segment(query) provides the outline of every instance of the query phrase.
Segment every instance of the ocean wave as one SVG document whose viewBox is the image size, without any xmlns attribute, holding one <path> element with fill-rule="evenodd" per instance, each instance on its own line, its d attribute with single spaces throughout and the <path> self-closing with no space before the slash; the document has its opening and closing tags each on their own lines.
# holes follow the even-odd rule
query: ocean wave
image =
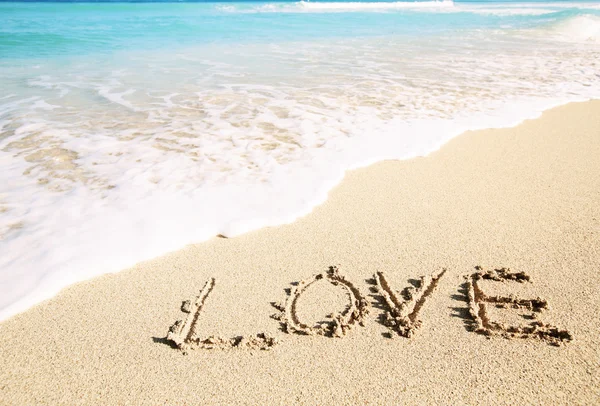
<svg viewBox="0 0 600 406">
<path fill-rule="evenodd" d="M 566 9 L 591 10 L 600 10 L 600 4 L 584 3 L 558 3 L 554 2 L 532 3 L 527 2 L 497 5 L 496 4 L 468 3 L 456 3 L 452 0 L 432 0 L 430 1 L 363 2 L 309 1 L 301 1 L 293 3 L 275 3 L 248 4 L 238 3 L 216 6 L 217 10 L 230 13 L 255 13 L 268 12 L 287 13 L 310 12 L 324 13 L 329 12 L 345 12 L 386 11 L 402 10 L 448 12 L 453 13 L 469 13 L 483 15 L 506 16 L 533 16 L 549 14 Z"/>
<path fill-rule="evenodd" d="M 456 7 L 451 11 L 459 12 L 463 12 L 484 15 L 501 16 L 499 17 L 510 16 L 538 16 L 556 13 L 557 9 L 534 7 L 518 7 L 504 8 L 484 7 L 480 8 L 466 7 Z"/>
<path fill-rule="evenodd" d="M 600 78 L 598 74 L 600 17 L 597 12 L 556 7 L 553 15 L 537 17 L 485 17 L 463 13 L 463 3 L 350 3 L 354 10 L 373 13 L 368 16 L 325 14 L 347 10 L 348 3 L 312 3 L 262 4 L 264 12 L 290 7 L 297 12 L 324 12 L 325 19 L 315 15 L 220 15 L 245 9 L 257 14 L 257 3 L 234 3 L 215 13 L 214 5 L 194 5 L 165 16 L 158 22 L 173 21 L 162 31 L 171 47 L 157 46 L 155 7 L 143 21 L 117 9 L 92 18 L 103 22 L 94 38 L 105 37 L 104 23 L 126 28 L 127 36 L 139 40 L 107 55 L 77 45 L 77 56 L 61 56 L 50 40 L 26 51 L 36 59 L 21 59 L 18 50 L 4 48 L 0 78 L 0 206 L 0 321 L 57 293 L 62 287 L 103 273 L 121 270 L 139 262 L 218 235 L 233 236 L 263 227 L 288 223 L 310 212 L 344 176 L 344 171 L 387 159 L 404 159 L 427 154 L 465 130 L 513 125 L 559 103 L 600 97 Z M 57 28 L 53 19 L 39 19 L 39 32 Z M 524 14 L 529 8 L 511 4 L 507 9 Z M 225 42 L 211 41 L 218 35 L 225 35 L 234 32 Z M 467 9 L 486 11 L 495 7 L 471 5 Z M 382 5 L 403 11 L 377 12 Z M 77 28 L 69 35 L 85 39 Z M 268 31 L 263 37 L 253 37 L 255 31 Z M 549 7 L 530 7 L 540 13 Z"/>
<path fill-rule="evenodd" d="M 301 8 L 311 10 L 359 10 L 382 9 L 417 9 L 432 8 L 436 9 L 443 8 L 454 7 L 454 1 L 444 0 L 442 1 L 432 1 L 410 2 L 328 2 L 311 2 L 305 1 L 297 3 Z"/>
<path fill-rule="evenodd" d="M 455 46 L 472 40 L 471 36 L 437 37 L 435 43 L 388 38 L 384 47 L 378 38 L 272 44 L 230 44 L 226 53 L 219 45 L 205 45 L 167 54 L 161 50 L 119 54 L 106 65 L 91 57 L 57 70 L 51 64 L 39 69 L 19 63 L 0 82 L 6 93 L 0 103 L 0 270 L 0 320 L 56 294 L 62 287 L 110 271 L 118 271 L 138 262 L 220 234 L 234 236 L 266 226 L 290 223 L 327 199 L 327 192 L 343 178 L 344 171 L 387 159 L 403 159 L 428 154 L 464 130 L 512 125 L 557 104 L 599 96 L 600 82 L 594 63 L 600 52 L 596 46 L 570 47 L 553 41 L 547 49 L 526 37 L 521 50 L 485 31 L 485 43 L 471 42 L 472 47 Z M 597 20 L 585 17 L 554 28 L 583 38 L 592 34 L 569 31 Z"/>
<path fill-rule="evenodd" d="M 248 6 L 239 4 L 235 5 L 221 5 L 217 6 L 217 10 L 225 12 L 277 12 L 281 13 L 288 12 L 337 12 L 394 10 L 420 10 L 429 9 L 437 10 L 450 8 L 454 7 L 454 2 L 451 0 L 429 1 L 408 2 L 404 1 L 396 2 L 320 2 L 300 1 L 292 4 L 280 3 L 268 3 L 255 6 Z"/>
<path fill-rule="evenodd" d="M 593 15 L 578 15 L 580 16 L 575 16 L 554 25 L 553 32 L 562 39 L 578 41 L 583 41 L 600 42 L 600 17 Z"/>
<path fill-rule="evenodd" d="M 600 16 L 591 14 L 580 14 L 557 18 L 541 27 L 524 31 L 535 37 L 549 39 L 553 41 L 568 42 L 600 43 Z"/>
</svg>

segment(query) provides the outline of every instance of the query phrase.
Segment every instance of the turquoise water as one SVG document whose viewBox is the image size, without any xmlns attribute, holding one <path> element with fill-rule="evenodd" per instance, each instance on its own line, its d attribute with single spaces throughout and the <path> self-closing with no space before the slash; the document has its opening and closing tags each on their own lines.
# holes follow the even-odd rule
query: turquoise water
<svg viewBox="0 0 600 406">
<path fill-rule="evenodd" d="M 107 272 L 112 272 L 218 234 L 233 236 L 262 227 L 292 222 L 326 200 L 328 191 L 343 178 L 345 171 L 386 159 L 404 159 L 426 155 L 466 129 L 512 126 L 558 104 L 600 97 L 600 2 L 434 2 L 308 2 L 47 3 L 0 2 L 0 320 L 56 294 L 64 286 Z"/>
<path fill-rule="evenodd" d="M 333 3 L 313 2 L 307 3 L 281 2 L 140 3 L 70 3 L 0 3 L 0 54 L 2 58 L 77 55 L 91 53 L 108 53 L 116 50 L 133 49 L 175 48 L 197 44 L 219 43 L 299 41 L 313 39 L 395 35 L 420 36 L 451 35 L 455 30 L 492 29 L 501 25 L 505 28 L 530 28 L 570 18 L 584 12 L 591 15 L 600 15 L 600 10 L 586 7 L 595 6 L 595 3 L 577 3 L 574 7 L 564 2 L 526 3 L 539 6 L 550 5 L 551 12 L 538 15 L 525 13 L 510 15 L 473 12 L 474 7 L 486 8 L 501 5 L 524 9 L 523 3 L 509 2 L 481 2 L 455 3 L 457 9 L 463 4 L 465 8 L 445 13 L 425 12 L 421 9 L 396 9 L 384 7 L 366 11 L 351 7 L 320 12 L 316 6 Z M 353 3 L 332 2 L 338 5 Z"/>
</svg>

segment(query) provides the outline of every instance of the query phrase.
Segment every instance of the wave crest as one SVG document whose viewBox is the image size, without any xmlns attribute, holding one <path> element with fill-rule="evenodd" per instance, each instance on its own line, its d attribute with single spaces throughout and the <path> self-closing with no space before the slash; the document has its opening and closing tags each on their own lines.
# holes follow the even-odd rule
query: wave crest
<svg viewBox="0 0 600 406">
<path fill-rule="evenodd" d="M 297 3 L 301 8 L 309 10 L 316 10 L 320 11 L 325 10 L 367 10 L 390 9 L 409 9 L 438 8 L 453 7 L 455 3 L 451 0 L 433 1 L 405 2 L 316 2 L 302 1 Z"/>
<path fill-rule="evenodd" d="M 563 41 L 588 42 L 595 42 L 600 43 L 600 16 L 592 15 L 578 15 L 556 23 L 551 26 L 550 30 L 553 36 Z"/>
<path fill-rule="evenodd" d="M 320 2 L 300 1 L 292 4 L 270 3 L 260 5 L 247 8 L 239 5 L 235 6 L 229 5 L 216 7 L 218 10 L 226 12 L 246 12 L 250 13 L 261 12 L 338 12 L 380 10 L 419 9 L 446 9 L 454 7 L 454 0 L 432 0 L 428 1 L 409 1 L 387 2 L 383 1 L 379 2 Z"/>
</svg>

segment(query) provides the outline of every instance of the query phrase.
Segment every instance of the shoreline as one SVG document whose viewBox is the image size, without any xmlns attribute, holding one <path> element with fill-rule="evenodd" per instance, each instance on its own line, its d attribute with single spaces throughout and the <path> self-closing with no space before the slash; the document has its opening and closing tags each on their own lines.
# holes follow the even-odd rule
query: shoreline
<svg viewBox="0 0 600 406">
<path fill-rule="evenodd" d="M 115 274 L 108 274 L 64 288 L 57 296 L 0 323 L 1 345 L 0 401 L 10 404 L 103 403 L 303 403 L 378 404 L 387 402 L 461 404 L 504 404 L 527 403 L 590 404 L 600 401 L 600 367 L 592 361 L 599 356 L 598 320 L 600 287 L 596 280 L 600 262 L 600 173 L 597 158 L 600 154 L 600 100 L 558 106 L 513 128 L 471 131 L 455 137 L 427 157 L 382 162 L 349 172 L 329 194 L 327 201 L 291 224 L 264 228 L 229 239 L 215 238 L 145 262 Z M 486 338 L 469 330 L 468 301 L 463 291 L 464 277 L 480 264 L 486 269 L 505 267 L 531 275 L 532 284 L 501 284 L 504 293 L 547 299 L 550 308 L 539 319 L 571 332 L 574 340 L 556 348 L 538 340 Z M 334 265 L 360 291 L 370 307 L 363 326 L 354 326 L 341 339 L 282 333 L 271 302 L 284 302 L 291 283 L 306 280 Z M 395 291 L 407 286 L 407 281 L 439 272 L 442 267 L 448 270 L 420 310 L 421 326 L 410 339 L 393 336 L 378 318 L 382 312 L 368 279 L 383 271 Z M 181 302 L 195 297 L 209 278 L 217 280 L 203 307 L 197 328 L 204 336 L 237 337 L 265 332 L 281 341 L 269 351 L 235 348 L 220 350 L 197 349 L 184 356 L 165 340 L 169 326 L 186 315 L 180 311 Z M 316 285 L 298 299 L 298 317 L 303 320 L 321 320 L 324 308 L 343 309 L 345 297 L 332 287 Z"/>
<path fill-rule="evenodd" d="M 447 123 L 449 127 L 442 131 L 443 123 L 439 122 L 434 126 L 443 134 L 429 147 L 415 146 L 407 158 L 395 153 L 380 154 L 366 153 L 367 157 L 347 166 L 335 174 L 330 173 L 312 190 L 313 194 L 300 201 L 286 196 L 277 204 L 265 208 L 254 199 L 251 207 L 231 205 L 231 212 L 249 212 L 231 218 L 229 222 L 221 223 L 217 221 L 205 229 L 203 223 L 197 219 L 191 222 L 195 227 L 178 227 L 185 218 L 195 211 L 191 208 L 198 199 L 184 199 L 180 203 L 168 196 L 169 205 L 163 203 L 157 204 L 160 200 L 145 200 L 146 204 L 162 214 L 153 223 L 146 223 L 146 217 L 153 215 L 152 211 L 134 211 L 114 212 L 112 205 L 80 214 L 92 220 L 76 232 L 61 234 L 57 241 L 59 245 L 78 247 L 73 250 L 56 253 L 41 250 L 34 253 L 33 259 L 38 258 L 44 272 L 32 272 L 33 265 L 21 263 L 18 255 L 12 256 L 10 252 L 18 252 L 22 246 L 19 240 L 9 240 L 6 251 L 5 264 L 12 264 L 11 272 L 28 274 L 30 280 L 36 279 L 37 285 L 27 293 L 0 310 L 0 323 L 54 297 L 69 286 L 134 267 L 138 264 L 178 251 L 189 245 L 200 244 L 220 235 L 234 238 L 266 228 L 291 224 L 308 215 L 328 200 L 331 192 L 343 182 L 349 172 L 362 169 L 386 161 L 407 161 L 427 157 L 435 153 L 456 138 L 470 132 L 513 128 L 527 121 L 539 118 L 547 111 L 569 104 L 596 100 L 597 99 L 566 102 L 538 101 L 525 110 L 519 109 L 520 104 L 504 107 L 498 117 L 473 116 L 469 125 L 464 124 L 464 118 Z M 152 239 L 140 234 L 138 229 L 150 226 L 154 228 Z M 398 147 L 389 141 L 376 140 L 391 151 Z M 266 195 L 280 190 L 276 187 L 265 187 L 261 194 Z M 121 249 L 123 239 L 130 242 L 129 249 Z M 98 261 L 90 261 L 87 257 L 105 258 L 101 265 Z M 103 234 L 119 235 L 119 239 L 106 239 Z M 71 259 L 67 260 L 48 261 L 53 256 Z M 63 197 L 66 204 L 62 211 L 68 212 L 69 200 Z M 265 209 L 270 209 L 278 215 L 266 215 Z M 251 212 L 255 212 L 258 218 L 245 218 Z M 20 281 L 15 284 L 17 291 L 24 288 Z M 34 238 L 29 242 L 39 246 L 41 242 Z M 226 196 L 220 196 L 221 205 L 226 204 Z M 61 218 L 57 223 L 68 222 L 69 218 Z M 9 289 L 2 291 L 10 296 L 14 293 Z M 307 175 L 299 165 L 298 173 Z M 66 223 L 66 228 L 74 227 L 72 223 Z M 252 196 L 257 191 L 249 187 Z M 159 237 L 164 235 L 177 236 L 169 238 Z M 106 258 L 106 252 L 111 252 L 110 258 Z M 72 238 L 61 239 L 67 234 Z M 83 256 L 77 252 L 87 252 Z M 199 220 L 208 220 L 203 216 Z M 123 228 L 118 224 L 127 224 Z M 85 237 L 77 238 L 77 234 Z M 343 151 L 343 155 L 350 151 Z"/>
</svg>

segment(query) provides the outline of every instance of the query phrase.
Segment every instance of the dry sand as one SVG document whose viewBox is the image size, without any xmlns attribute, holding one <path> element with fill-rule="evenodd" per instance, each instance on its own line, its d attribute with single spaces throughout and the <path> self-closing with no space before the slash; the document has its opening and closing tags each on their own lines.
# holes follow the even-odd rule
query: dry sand
<svg viewBox="0 0 600 406">
<path fill-rule="evenodd" d="M 392 404 L 600 404 L 600 101 L 562 106 L 512 129 L 471 132 L 458 137 L 429 157 L 400 162 L 385 162 L 348 173 L 326 203 L 293 224 L 262 230 L 231 239 L 217 238 L 141 264 L 131 269 L 72 286 L 54 298 L 0 324 L 0 404 Z M 506 267 L 530 277 L 532 281 L 478 279 L 477 293 L 464 277 L 475 273 L 477 264 L 486 270 Z M 568 332 L 574 340 L 527 337 L 506 340 L 511 325 L 522 326 L 512 334 L 552 329 L 548 324 Z M 468 303 L 468 297 L 504 297 L 515 296 L 506 307 Z M 424 275 L 438 275 L 444 267 L 448 271 L 438 280 L 425 277 L 423 289 L 413 289 L 411 302 L 400 292 Z M 169 338 L 179 339 L 187 355 L 166 338 L 170 325 L 189 316 L 189 324 L 175 326 Z M 389 286 L 377 291 L 372 278 L 379 271 Z M 473 320 L 470 311 L 479 317 L 482 308 L 488 321 Z M 355 298 L 351 311 L 339 315 L 349 304 L 349 298 Z M 310 283 L 316 273 L 322 278 L 309 286 L 293 282 Z M 332 264 L 340 268 L 335 275 L 326 272 Z M 542 302 L 520 301 L 540 297 Z"/>
</svg>

